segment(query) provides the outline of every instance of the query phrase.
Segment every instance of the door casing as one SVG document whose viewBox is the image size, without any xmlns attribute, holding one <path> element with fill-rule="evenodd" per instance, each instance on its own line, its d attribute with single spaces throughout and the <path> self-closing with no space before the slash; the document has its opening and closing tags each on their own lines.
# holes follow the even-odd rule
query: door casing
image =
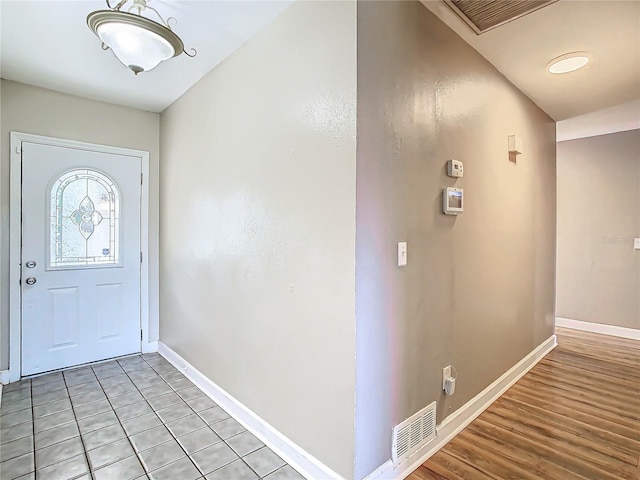
<svg viewBox="0 0 640 480">
<path fill-rule="evenodd" d="M 158 318 L 151 320 L 149 316 L 149 190 L 148 186 L 149 153 L 145 151 L 108 146 L 42 136 L 19 132 L 10 132 L 10 196 L 9 257 L 9 323 L 10 327 L 9 342 L 9 382 L 19 381 L 21 374 L 21 326 L 22 314 L 20 281 L 21 277 L 21 249 L 22 239 L 21 210 L 22 186 L 22 155 L 21 146 L 23 141 L 53 146 L 58 146 L 104 153 L 111 153 L 141 158 L 143 180 L 141 195 L 141 243 L 140 247 L 142 255 L 140 293 L 142 339 L 141 348 L 143 353 L 157 351 L 157 342 L 150 342 L 149 335 L 152 320 L 157 328 Z"/>
</svg>

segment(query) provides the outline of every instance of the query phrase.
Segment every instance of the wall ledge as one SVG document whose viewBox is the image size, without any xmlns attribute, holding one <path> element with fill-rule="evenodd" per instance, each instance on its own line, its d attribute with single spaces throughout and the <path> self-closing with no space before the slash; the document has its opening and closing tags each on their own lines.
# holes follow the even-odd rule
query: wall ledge
<svg viewBox="0 0 640 480">
<path fill-rule="evenodd" d="M 344 480 L 344 478 L 288 438 L 198 370 L 176 352 L 160 340 L 157 351 L 216 403 L 225 410 L 236 420 L 252 433 L 301 474 L 308 479 L 329 479 Z"/>
<path fill-rule="evenodd" d="M 561 327 L 608 335 L 636 340 L 640 340 L 640 329 L 635 329 L 623 327 L 575 320 L 561 317 L 556 317 L 556 327 Z"/>
<path fill-rule="evenodd" d="M 437 427 L 437 437 L 414 454 L 408 461 L 394 468 L 393 462 L 389 460 L 365 477 L 365 480 L 400 480 L 405 478 L 443 447 L 483 412 L 541 360 L 545 356 L 557 346 L 556 334 L 554 334 L 537 347 L 530 353 L 486 388 L 441 422 Z"/>
</svg>

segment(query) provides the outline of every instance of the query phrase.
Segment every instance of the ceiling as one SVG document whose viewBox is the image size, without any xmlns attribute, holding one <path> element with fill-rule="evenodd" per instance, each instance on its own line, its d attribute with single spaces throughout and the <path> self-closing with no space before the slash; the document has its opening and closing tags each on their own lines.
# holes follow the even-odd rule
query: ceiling
<svg viewBox="0 0 640 480">
<path fill-rule="evenodd" d="M 197 48 L 198 54 L 194 59 L 182 55 L 136 77 L 118 62 L 110 51 L 102 51 L 97 37 L 87 28 L 85 20 L 88 12 L 106 7 L 103 0 L 0 0 L 0 77 L 90 98 L 156 112 L 162 111 L 202 77 L 282 12 L 293 0 L 240 0 L 218 1 L 151 0 L 151 4 L 166 17 L 174 16 L 178 22 L 174 29 L 183 39 L 186 49 Z M 440 0 L 422 0 L 427 7 L 454 30 L 553 118 L 559 121 L 640 99 L 640 1 L 593 0 L 589 1 L 561 0 L 514 21 L 478 35 Z M 550 75 L 545 68 L 551 59 L 571 51 L 589 51 L 593 59 L 585 69 L 563 75 Z"/>
<path fill-rule="evenodd" d="M 565 120 L 560 121 L 556 123 L 556 139 L 558 142 L 572 139 L 602 135 L 618 132 L 640 129 L 640 98 L 629 102 L 582 115 Z"/>
<path fill-rule="evenodd" d="M 0 77 L 80 96 L 155 112 L 161 112 L 213 68 L 270 22 L 290 4 L 292 0 L 266 1 L 204 1 L 150 0 L 149 5 L 155 8 L 166 18 L 174 16 L 178 22 L 172 28 L 182 39 L 187 51 L 193 47 L 198 53 L 195 59 L 182 55 L 136 77 L 132 72 L 120 64 L 110 51 L 103 51 L 99 39 L 86 26 L 86 17 L 91 11 L 107 8 L 104 0 L 35 0 L 0 0 Z"/>
<path fill-rule="evenodd" d="M 441 0 L 422 0 L 426 7 L 447 24 L 553 118 L 559 121 L 640 99 L 640 0 L 595 0 L 587 1 L 561 0 L 499 27 L 478 35 Z M 546 67 L 550 60 L 566 53 L 585 50 L 591 54 L 591 61 L 585 68 L 568 74 L 554 75 L 547 72 Z"/>
</svg>

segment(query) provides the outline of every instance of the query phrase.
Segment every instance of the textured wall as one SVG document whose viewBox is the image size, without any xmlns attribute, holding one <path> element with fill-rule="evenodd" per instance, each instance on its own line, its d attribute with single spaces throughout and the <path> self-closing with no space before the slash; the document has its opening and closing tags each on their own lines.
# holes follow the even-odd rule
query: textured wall
<svg viewBox="0 0 640 480">
<path fill-rule="evenodd" d="M 633 237 L 640 237 L 640 130 L 625 132 L 561 142 L 557 146 L 558 170 L 557 315 L 570 319 L 640 329 L 640 251 L 633 249 Z"/>
<path fill-rule="evenodd" d="M 434 400 L 438 401 L 438 422 L 468 401 L 553 334 L 555 245 L 555 123 L 469 46 L 418 2 L 358 2 L 358 134 L 357 157 L 357 301 L 356 478 L 361 478 L 390 458 L 392 427 Z M 457 218 L 441 214 L 441 192 L 444 186 L 464 187 L 465 212 Z M 441 391 L 442 368 L 450 363 L 458 368 L 456 395 L 446 398 Z M 508 159 L 507 138 L 514 133 L 524 138 L 525 153 L 514 162 Z M 456 181 L 446 176 L 446 160 L 453 158 L 464 161 L 465 177 Z M 408 267 L 396 267 L 396 246 L 398 241 L 408 241 Z"/>
<path fill-rule="evenodd" d="M 73 96 L 10 81 L 0 80 L 1 98 L 0 108 L 2 148 L 0 178 L 1 233 L 0 239 L 2 264 L 0 282 L 2 289 L 0 316 L 0 369 L 7 369 L 9 356 L 9 291 L 8 287 L 9 223 L 9 166 L 10 162 L 9 133 L 15 131 L 72 140 L 141 150 L 150 152 L 150 177 L 147 184 L 150 190 L 149 235 L 149 273 L 151 280 L 149 294 L 149 318 L 158 318 L 158 284 L 152 280 L 158 277 L 158 204 L 159 114 L 151 113 Z M 158 340 L 158 331 L 150 331 L 150 340 Z"/>
<path fill-rule="evenodd" d="M 356 101 L 355 2 L 296 2 L 271 24 L 201 80 L 161 115 L 161 339 L 207 376 L 296 443 L 347 478 L 353 473 L 353 433 L 355 366 L 355 115 Z"/>
</svg>

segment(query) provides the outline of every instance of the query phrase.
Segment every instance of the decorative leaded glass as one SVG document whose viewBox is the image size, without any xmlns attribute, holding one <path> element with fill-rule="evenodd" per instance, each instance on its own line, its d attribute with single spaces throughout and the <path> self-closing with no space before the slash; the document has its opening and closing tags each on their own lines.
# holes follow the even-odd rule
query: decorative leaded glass
<svg viewBox="0 0 640 480">
<path fill-rule="evenodd" d="M 50 237 L 50 267 L 62 267 L 88 265 L 100 265 L 119 264 L 119 237 L 120 197 L 114 182 L 104 174 L 90 169 L 77 169 L 65 173 L 59 177 L 52 187 L 50 195 L 51 214 Z"/>
</svg>

